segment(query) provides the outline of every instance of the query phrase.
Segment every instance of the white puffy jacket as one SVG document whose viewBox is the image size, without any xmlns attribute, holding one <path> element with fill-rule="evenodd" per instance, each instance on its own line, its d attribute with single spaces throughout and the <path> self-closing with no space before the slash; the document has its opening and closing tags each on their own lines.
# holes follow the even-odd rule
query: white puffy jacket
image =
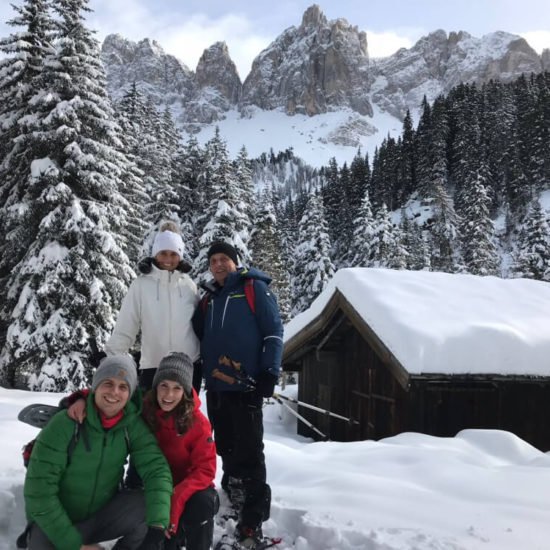
<svg viewBox="0 0 550 550">
<path fill-rule="evenodd" d="M 172 351 L 185 352 L 194 362 L 199 356 L 199 342 L 193 330 L 191 320 L 199 299 L 197 286 L 187 275 L 179 271 L 160 270 L 153 264 L 150 273 L 140 275 L 133 281 L 123 301 L 114 330 L 105 347 L 105 352 L 109 355 L 127 353 L 136 340 L 137 335 L 141 330 L 141 350 L 140 369 L 157 368 L 161 359 Z"/>
</svg>

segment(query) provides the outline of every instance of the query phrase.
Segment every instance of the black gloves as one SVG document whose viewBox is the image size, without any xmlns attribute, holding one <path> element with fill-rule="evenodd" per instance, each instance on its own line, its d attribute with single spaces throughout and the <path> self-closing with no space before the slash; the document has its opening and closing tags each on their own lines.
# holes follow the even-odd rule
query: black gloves
<svg viewBox="0 0 550 550">
<path fill-rule="evenodd" d="M 148 527 L 147 533 L 141 544 L 138 548 L 138 550 L 162 550 L 165 537 L 164 529 L 157 527 Z"/>
<path fill-rule="evenodd" d="M 263 371 L 259 376 L 256 383 L 256 390 L 258 394 L 265 398 L 272 397 L 274 392 L 274 388 L 278 380 L 278 377 L 267 371 Z"/>
</svg>

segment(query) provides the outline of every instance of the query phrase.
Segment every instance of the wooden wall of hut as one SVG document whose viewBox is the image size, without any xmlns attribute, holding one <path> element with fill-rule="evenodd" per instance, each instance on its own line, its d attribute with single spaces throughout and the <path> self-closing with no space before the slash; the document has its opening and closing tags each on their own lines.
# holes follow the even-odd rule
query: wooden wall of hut
<svg viewBox="0 0 550 550">
<path fill-rule="evenodd" d="M 462 376 L 434 377 L 413 377 L 408 391 L 399 383 L 387 364 L 383 363 L 375 351 L 356 330 L 349 326 L 344 326 L 318 350 L 313 349 L 301 359 L 298 399 L 305 402 L 357 420 L 359 424 L 351 424 L 300 406 L 298 411 L 331 439 L 337 441 L 350 441 L 385 438 L 408 430 L 443 437 L 453 437 L 461 430 L 470 428 L 499 429 L 510 431 L 543 451 L 550 451 L 550 428 L 547 420 L 550 416 L 550 378 L 538 379 L 524 379 L 517 377 L 490 376 L 471 378 Z M 320 438 L 310 429 L 298 421 L 298 433 L 308 437 Z"/>
</svg>

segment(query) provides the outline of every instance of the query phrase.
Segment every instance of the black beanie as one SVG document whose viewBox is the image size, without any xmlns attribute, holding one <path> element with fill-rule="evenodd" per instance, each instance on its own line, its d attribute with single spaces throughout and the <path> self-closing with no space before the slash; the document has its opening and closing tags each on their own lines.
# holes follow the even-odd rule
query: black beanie
<svg viewBox="0 0 550 550">
<path fill-rule="evenodd" d="M 226 242 L 222 241 L 215 241 L 210 247 L 207 254 L 208 260 L 210 261 L 211 256 L 215 254 L 222 253 L 229 257 L 237 266 L 239 263 L 237 250 L 230 244 Z"/>
</svg>

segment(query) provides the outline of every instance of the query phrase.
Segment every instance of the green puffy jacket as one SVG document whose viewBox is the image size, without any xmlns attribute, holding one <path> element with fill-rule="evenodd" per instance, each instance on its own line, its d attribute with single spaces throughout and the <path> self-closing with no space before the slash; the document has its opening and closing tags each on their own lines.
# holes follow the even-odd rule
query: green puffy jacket
<svg viewBox="0 0 550 550">
<path fill-rule="evenodd" d="M 75 432 L 75 422 L 69 418 L 66 411 L 58 412 L 41 431 L 34 446 L 25 479 L 24 492 L 27 516 L 39 526 L 58 550 L 78 550 L 82 543 L 81 536 L 74 524 L 90 517 L 105 505 L 115 494 L 123 477 L 123 468 L 129 453 L 144 484 L 147 513 L 147 524 L 167 526 L 169 522 L 171 496 L 173 487 L 170 469 L 153 435 L 140 416 L 141 408 L 141 398 L 137 392 L 124 408 L 124 416 L 113 428 L 106 430 L 102 427 L 98 412 L 94 405 L 94 394 L 90 393 L 87 399 L 87 417 L 79 431 L 79 437 L 69 459 L 68 449 Z"/>
</svg>

